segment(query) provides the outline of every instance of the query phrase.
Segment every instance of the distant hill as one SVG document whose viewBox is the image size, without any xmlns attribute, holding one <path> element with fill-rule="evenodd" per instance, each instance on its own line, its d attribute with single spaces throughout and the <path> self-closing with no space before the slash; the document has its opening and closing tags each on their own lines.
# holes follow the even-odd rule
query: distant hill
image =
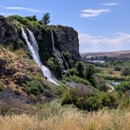
<svg viewBox="0 0 130 130">
<path fill-rule="evenodd" d="M 84 57 L 87 58 L 96 57 L 100 57 L 107 56 L 109 58 L 120 58 L 118 59 L 123 58 L 130 58 L 130 50 L 121 50 L 119 51 L 104 52 L 91 52 L 81 53 L 81 57 L 84 58 Z"/>
</svg>

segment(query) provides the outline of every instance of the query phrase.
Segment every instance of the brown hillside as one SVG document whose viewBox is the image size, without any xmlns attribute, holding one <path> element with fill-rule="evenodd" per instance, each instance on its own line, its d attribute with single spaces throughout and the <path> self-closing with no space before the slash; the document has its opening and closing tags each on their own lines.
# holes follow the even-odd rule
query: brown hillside
<svg viewBox="0 0 130 130">
<path fill-rule="evenodd" d="M 91 58 L 92 57 L 101 57 L 106 56 L 110 58 L 120 58 L 118 59 L 123 58 L 130 58 L 130 50 L 125 50 L 121 51 L 109 52 L 93 52 L 83 53 L 82 52 L 81 57 Z"/>
<path fill-rule="evenodd" d="M 6 88 L 9 87 L 13 89 L 13 90 L 18 89 L 16 90 L 22 91 L 20 90 L 24 87 L 24 83 L 29 80 L 30 80 L 30 74 L 34 73 L 34 74 L 40 71 L 40 70 L 36 64 L 31 60 L 23 58 L 21 58 L 15 54 L 2 47 L 0 47 L 0 85 L 2 88 Z"/>
</svg>

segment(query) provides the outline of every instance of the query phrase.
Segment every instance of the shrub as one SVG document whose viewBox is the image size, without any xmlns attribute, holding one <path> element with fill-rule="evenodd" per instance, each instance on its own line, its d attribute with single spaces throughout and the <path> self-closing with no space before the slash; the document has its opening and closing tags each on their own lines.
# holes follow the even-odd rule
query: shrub
<svg viewBox="0 0 130 130">
<path fill-rule="evenodd" d="M 38 22 L 41 26 L 43 24 L 42 20 L 39 20 Z"/>
<path fill-rule="evenodd" d="M 79 61 L 75 64 L 75 68 L 78 76 L 84 78 L 83 72 L 84 70 L 84 64 L 80 61 Z"/>
<path fill-rule="evenodd" d="M 114 88 L 118 91 L 120 91 L 125 92 L 129 90 L 130 90 L 130 81 L 126 81 L 124 82 L 120 82 L 122 83 Z"/>
<path fill-rule="evenodd" d="M 77 107 L 81 109 L 85 109 L 87 105 L 87 100 L 88 94 L 87 96 L 87 91 L 82 91 L 82 93 L 80 92 L 81 88 L 77 89 L 79 88 L 73 88 L 69 89 L 69 91 L 65 92 L 62 98 L 62 105 L 67 104 L 73 104 Z"/>
<path fill-rule="evenodd" d="M 93 65 L 89 64 L 87 66 L 86 64 L 83 74 L 84 72 L 84 77 L 89 80 L 93 77 L 96 71 L 95 67 Z"/>
<path fill-rule="evenodd" d="M 116 95 L 115 95 L 112 93 L 106 93 L 102 92 L 99 96 L 99 101 L 101 102 L 103 106 L 107 106 L 109 108 L 117 108 L 118 104 L 117 105 L 117 100 Z"/>
<path fill-rule="evenodd" d="M 27 20 L 29 19 L 23 18 L 19 21 L 23 24 L 26 25 L 27 25 L 29 21 Z"/>
<path fill-rule="evenodd" d="M 66 92 L 64 94 L 62 98 L 62 105 L 67 104 L 72 104 L 76 106 L 77 108 L 90 111 L 93 110 L 97 110 L 101 108 L 102 106 L 102 105 L 98 100 L 98 95 L 93 93 L 93 92 L 88 91 L 83 87 L 79 87 L 77 88 L 72 88 L 70 89 Z"/>
<path fill-rule="evenodd" d="M 114 72 L 111 70 L 108 71 L 109 74 L 113 74 Z"/>
<path fill-rule="evenodd" d="M 130 75 L 130 67 L 128 66 L 124 67 L 123 66 L 121 73 L 122 76 L 125 76 Z"/>
<path fill-rule="evenodd" d="M 102 78 L 98 78 L 97 81 L 97 88 L 101 91 L 107 91 L 107 87 L 104 79 Z"/>
<path fill-rule="evenodd" d="M 103 106 L 101 102 L 97 99 L 99 97 L 97 96 L 91 96 L 93 97 L 89 97 L 87 101 L 88 107 L 87 105 L 88 109 L 89 110 L 97 110 L 102 108 Z"/>
<path fill-rule="evenodd" d="M 108 63 L 103 63 L 99 65 L 102 67 L 106 67 L 107 68 L 109 66 Z"/>
<path fill-rule="evenodd" d="M 56 94 L 56 95 L 61 96 L 66 90 L 67 92 L 68 86 L 65 84 L 60 84 L 59 86 L 55 86 L 54 85 L 53 90 Z"/>
<path fill-rule="evenodd" d="M 21 21 L 22 17 L 18 15 L 12 15 L 8 16 L 8 19 L 12 20 L 16 20 Z"/>
<path fill-rule="evenodd" d="M 26 18 L 31 21 L 37 21 L 36 15 L 32 15 L 34 16 L 28 16 L 24 18 Z"/>
<path fill-rule="evenodd" d="M 96 68 L 96 73 L 100 73 L 103 72 L 102 69 L 98 68 Z"/>
<path fill-rule="evenodd" d="M 116 65 L 114 69 L 116 71 L 121 71 L 121 66 L 117 65 Z"/>
<path fill-rule="evenodd" d="M 89 65 L 86 65 L 83 73 L 84 73 L 85 80 L 86 79 L 95 87 L 96 87 L 96 83 L 97 85 L 94 75 L 96 72 L 96 70 L 94 66 L 90 64 L 88 64 Z"/>
<path fill-rule="evenodd" d="M 29 94 L 39 95 L 40 94 L 40 90 L 39 89 L 41 85 L 42 87 L 42 85 L 39 81 L 35 80 L 31 80 L 33 81 L 27 81 L 26 84 L 26 92 Z"/>
<path fill-rule="evenodd" d="M 52 57 L 50 58 L 49 58 L 47 62 L 47 66 L 52 70 L 56 77 L 61 77 L 61 67 L 59 62 L 57 58 Z"/>
<path fill-rule="evenodd" d="M 72 68 L 73 64 L 73 60 L 69 60 L 72 59 L 71 56 L 71 55 L 68 51 L 64 52 L 66 51 L 62 51 L 62 53 L 66 61 L 68 62 L 69 66 L 71 66 Z"/>
<path fill-rule="evenodd" d="M 76 75 L 76 71 L 75 68 L 70 68 L 72 69 L 68 69 L 65 75 L 67 77 L 68 77 Z"/>
</svg>

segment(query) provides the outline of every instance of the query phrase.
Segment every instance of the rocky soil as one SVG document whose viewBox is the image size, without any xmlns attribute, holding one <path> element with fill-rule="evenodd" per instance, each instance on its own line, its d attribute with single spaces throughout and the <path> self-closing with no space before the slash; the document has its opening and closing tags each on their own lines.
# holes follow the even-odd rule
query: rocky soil
<svg viewBox="0 0 130 130">
<path fill-rule="evenodd" d="M 20 92 L 16 91 L 12 91 L 12 89 L 8 87 L 9 88 L 7 88 L 4 90 L 0 92 L 0 101 L 3 102 L 10 101 L 14 102 L 17 101 L 22 103 L 27 104 L 33 103 L 28 97 L 21 94 Z"/>
<path fill-rule="evenodd" d="M 13 89 L 18 88 L 16 89 L 21 90 L 22 86 L 24 86 L 24 83 L 29 80 L 30 80 L 30 79 L 29 75 L 33 73 L 36 73 L 41 71 L 39 67 L 32 61 L 28 59 L 23 59 L 11 52 L 2 47 L 0 47 L 0 86 L 3 88 L 7 88 L 8 86 Z"/>
<path fill-rule="evenodd" d="M 37 72 L 41 72 L 40 68 L 32 61 L 28 59 L 23 59 L 15 54 L 0 46 L 0 90 L 4 92 L 0 93 L 0 100 L 2 100 L 6 98 L 6 97 L 15 98 L 19 97 L 19 100 L 24 100 L 24 102 L 26 102 L 24 98 L 22 99 L 23 96 L 20 96 L 23 95 L 27 96 L 27 94 L 22 90 L 25 89 L 25 85 L 26 81 L 27 81 L 31 80 L 30 75 L 31 74 L 36 74 Z M 14 94 L 15 91 L 17 94 Z M 21 95 L 17 95 L 18 93 Z M 8 95 L 8 96 L 5 95 L 9 94 Z M 27 102 L 29 102 L 28 99 Z M 9 92 L 10 94 L 7 93 Z M 11 89 L 8 89 L 9 88 Z"/>
</svg>

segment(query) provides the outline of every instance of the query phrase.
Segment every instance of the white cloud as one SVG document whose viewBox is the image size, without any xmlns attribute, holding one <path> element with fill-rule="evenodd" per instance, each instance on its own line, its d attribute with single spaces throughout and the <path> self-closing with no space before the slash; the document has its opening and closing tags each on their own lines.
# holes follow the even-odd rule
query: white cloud
<svg viewBox="0 0 130 130">
<path fill-rule="evenodd" d="M 114 38 L 108 38 L 100 36 L 92 36 L 88 34 L 79 34 L 80 51 L 80 52 L 93 51 L 104 51 L 117 50 L 130 49 L 130 45 L 129 47 L 130 41 L 130 34 L 122 33 L 115 33 L 114 36 Z"/>
<path fill-rule="evenodd" d="M 32 9 L 33 8 L 21 7 L 5 7 L 5 9 L 12 10 L 22 10 L 32 12 L 42 12 L 40 10 Z"/>
<path fill-rule="evenodd" d="M 114 3 L 106 3 L 101 5 L 110 6 L 114 6 L 120 4 L 116 2 L 112 2 Z"/>
<path fill-rule="evenodd" d="M 4 13 L 0 12 L 1 15 L 6 16 L 13 15 L 15 14 L 9 13 Z"/>
<path fill-rule="evenodd" d="M 82 13 L 79 15 L 82 17 L 95 17 L 101 15 L 99 14 L 110 12 L 110 9 L 102 9 L 94 10 L 90 9 L 86 9 L 81 11 Z"/>
</svg>

